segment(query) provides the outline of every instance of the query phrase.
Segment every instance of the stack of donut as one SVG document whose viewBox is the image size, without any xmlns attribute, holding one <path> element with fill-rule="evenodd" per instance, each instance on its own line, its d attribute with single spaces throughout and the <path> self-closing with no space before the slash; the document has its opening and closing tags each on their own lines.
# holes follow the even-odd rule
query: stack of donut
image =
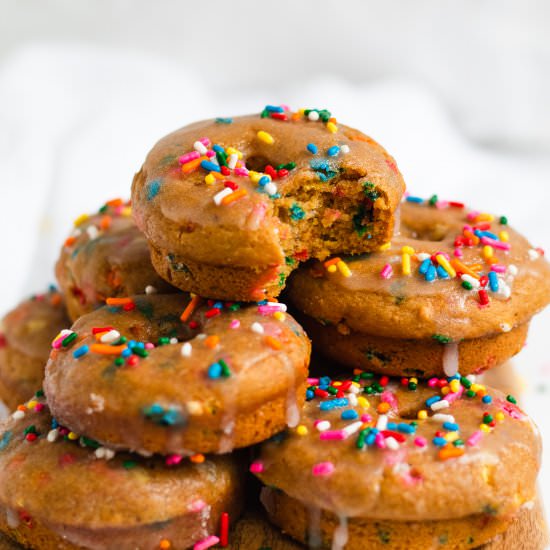
<svg viewBox="0 0 550 550">
<path fill-rule="evenodd" d="M 166 136 L 153 147 L 133 182 L 131 203 L 112 199 L 93 214 L 80 216 L 62 248 L 56 271 L 59 287 L 22 303 L 4 318 L 0 346 L 0 396 L 13 411 L 0 429 L 0 531 L 8 537 L 5 548 L 146 550 L 232 548 L 242 550 L 316 548 L 334 549 L 542 549 L 545 531 L 536 492 L 541 446 L 536 426 L 518 406 L 515 396 L 487 386 L 478 375 L 508 360 L 523 347 L 530 317 L 550 302 L 550 269 L 542 253 L 509 227 L 507 218 L 467 209 L 462 203 L 402 196 L 406 188 L 393 158 L 369 136 L 340 124 L 325 110 L 269 105 L 258 115 L 200 121 Z"/>
</svg>

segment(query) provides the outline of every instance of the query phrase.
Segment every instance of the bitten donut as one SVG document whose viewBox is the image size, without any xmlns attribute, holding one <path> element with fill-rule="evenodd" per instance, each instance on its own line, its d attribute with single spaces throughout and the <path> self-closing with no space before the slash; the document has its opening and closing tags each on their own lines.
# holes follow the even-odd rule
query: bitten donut
<svg viewBox="0 0 550 550">
<path fill-rule="evenodd" d="M 104 307 L 79 319 L 69 331 L 64 332 L 54 341 L 44 386 L 54 417 L 75 431 L 114 447 L 163 454 L 223 453 L 264 440 L 290 424 L 295 424 L 305 397 L 310 349 L 309 341 L 299 325 L 286 313 L 284 304 L 266 302 L 245 306 L 239 304 L 208 301 L 181 295 L 141 296 L 108 302 L 122 305 Z"/>
<path fill-rule="evenodd" d="M 335 267 L 336 258 L 299 269 L 290 280 L 287 299 L 304 315 L 298 317 L 318 350 L 344 365 L 368 369 L 390 375 L 406 375 L 424 377 L 476 372 L 498 365 L 520 351 L 525 342 L 530 318 L 550 302 L 550 268 L 541 251 L 508 226 L 506 218 L 469 210 L 459 203 L 439 203 L 409 197 L 401 209 L 400 234 L 392 239 L 391 245 L 371 255 L 345 259 L 350 271 L 345 277 Z"/>
<path fill-rule="evenodd" d="M 135 225 L 131 216 L 131 205 L 119 199 L 115 199 L 102 206 L 96 214 L 81 216 L 74 221 L 74 229 L 63 245 L 59 259 L 56 265 L 56 275 L 59 285 L 65 296 L 68 312 L 73 321 L 82 315 L 90 312 L 104 304 L 106 298 L 153 292 L 167 293 L 172 290 L 171 286 L 158 276 L 151 264 L 148 246 L 145 238 Z"/>
<path fill-rule="evenodd" d="M 434 379 L 422 383 L 415 379 L 392 380 L 385 377 L 376 378 L 372 373 L 363 373 L 352 378 L 336 381 L 326 377 L 311 381 L 305 406 L 298 426 L 262 445 L 258 460 L 250 468 L 267 486 L 263 500 L 271 520 L 296 539 L 326 548 L 353 550 L 368 549 L 451 548 L 457 550 L 476 547 L 486 543 L 507 529 L 523 506 L 532 506 L 536 491 L 535 484 L 540 462 L 541 445 L 536 427 L 517 406 L 514 398 L 476 383 L 475 376 Z"/>
<path fill-rule="evenodd" d="M 203 541 L 215 542 L 221 536 L 220 521 L 224 513 L 232 522 L 239 516 L 243 500 L 243 476 L 237 455 L 209 457 L 199 462 L 184 460 L 178 463 L 161 457 L 145 458 L 126 453 L 117 454 L 86 438 L 79 438 L 51 417 L 43 398 L 38 397 L 28 402 L 0 427 L 0 530 L 27 547 L 45 550 L 87 549 L 154 550 L 160 549 L 183 550 Z"/>
<path fill-rule="evenodd" d="M 393 228 L 393 214 L 404 190 L 404 183 L 394 161 L 378 143 L 358 131 L 336 123 L 327 110 L 308 109 L 293 113 L 283 106 L 267 106 L 261 114 L 204 121 L 189 125 L 161 139 L 148 155 L 132 186 L 132 200 L 136 224 L 146 235 L 150 245 L 153 265 L 166 281 L 184 290 L 219 299 L 252 301 L 279 294 L 290 271 L 307 258 L 323 258 L 336 253 L 360 253 L 373 250 L 390 239 Z"/>
<path fill-rule="evenodd" d="M 29 397 L 37 388 L 41 387 L 44 376 L 44 371 L 51 347 L 51 341 L 60 330 L 68 325 L 69 321 L 65 310 L 62 295 L 52 286 L 46 293 L 35 295 L 24 301 L 6 315 L 2 320 L 0 334 L 0 398 L 11 410 Z"/>
</svg>

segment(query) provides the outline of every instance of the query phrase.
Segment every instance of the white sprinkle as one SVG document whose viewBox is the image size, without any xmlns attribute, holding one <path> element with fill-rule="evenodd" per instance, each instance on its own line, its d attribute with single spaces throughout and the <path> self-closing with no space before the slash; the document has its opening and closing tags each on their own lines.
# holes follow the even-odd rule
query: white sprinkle
<svg viewBox="0 0 550 550">
<path fill-rule="evenodd" d="M 349 387 L 348 391 L 349 393 L 356 394 L 360 393 L 362 391 L 360 387 L 354 384 L 353 384 Z"/>
<path fill-rule="evenodd" d="M 196 141 L 193 145 L 193 147 L 199 154 L 203 156 L 206 155 L 206 154 L 208 150 L 205 145 L 201 142 L 200 141 Z"/>
<path fill-rule="evenodd" d="M 101 459 L 110 460 L 115 457 L 115 451 L 112 450 L 105 447 L 98 447 L 95 451 L 95 455 L 97 459 Z"/>
<path fill-rule="evenodd" d="M 185 342 L 182 346 L 181 351 L 181 355 L 184 357 L 190 357 L 192 352 L 192 346 L 189 342 Z"/>
<path fill-rule="evenodd" d="M 208 336 L 204 333 L 201 333 L 199 334 L 195 337 L 197 340 L 202 340 L 206 338 Z"/>
<path fill-rule="evenodd" d="M 264 188 L 267 193 L 271 196 L 276 194 L 277 192 L 277 187 L 275 183 L 273 182 L 268 182 L 270 183 L 266 184 Z"/>
<path fill-rule="evenodd" d="M 511 331 L 512 330 L 512 326 L 508 323 L 501 323 L 500 326 L 502 332 L 506 333 Z"/>
<path fill-rule="evenodd" d="M 114 342 L 120 339 L 120 332 L 114 329 L 104 334 L 100 337 L 100 341 L 103 343 L 109 344 Z"/>
<path fill-rule="evenodd" d="M 510 264 L 508 267 L 507 271 L 509 275 L 516 276 L 518 273 L 518 269 L 516 265 L 514 264 Z"/>
<path fill-rule="evenodd" d="M 448 422 L 453 423 L 455 423 L 455 419 L 454 416 L 446 414 L 441 413 L 437 413 L 430 417 L 430 418 L 435 421 L 442 423 Z"/>
<path fill-rule="evenodd" d="M 386 447 L 390 450 L 395 451 L 399 449 L 399 445 L 395 438 L 391 437 L 387 437 L 385 440 Z"/>
<path fill-rule="evenodd" d="M 540 255 L 538 251 L 535 249 L 530 249 L 528 252 L 528 253 L 530 260 L 534 260 L 538 259 Z"/>
<path fill-rule="evenodd" d="M 234 192 L 231 188 L 227 187 L 220 191 L 215 195 L 214 195 L 213 199 L 216 205 L 219 206 L 224 198 Z"/>
<path fill-rule="evenodd" d="M 277 310 L 279 311 L 286 312 L 287 311 L 287 307 L 286 304 L 279 302 L 267 302 L 265 305 L 268 307 L 273 307 Z"/>
<path fill-rule="evenodd" d="M 151 285 L 147 285 L 145 289 L 145 294 L 148 295 L 155 294 L 158 292 L 156 288 L 155 287 Z"/>
<path fill-rule="evenodd" d="M 174 337 L 172 337 L 171 339 L 170 337 L 169 343 L 173 345 L 178 343 L 178 339 Z"/>
<path fill-rule="evenodd" d="M 91 401 L 91 406 L 86 409 L 86 414 L 92 414 L 96 412 L 101 412 L 104 410 L 105 400 L 103 396 L 94 393 L 90 393 L 89 397 L 90 403 Z"/>
<path fill-rule="evenodd" d="M 189 414 L 195 416 L 202 415 L 204 411 L 204 409 L 202 403 L 198 401 L 190 401 L 186 403 L 186 407 Z"/>
<path fill-rule="evenodd" d="M 313 111 L 313 110 L 308 113 L 308 119 L 311 121 L 315 121 L 319 120 L 319 114 L 317 111 Z"/>
<path fill-rule="evenodd" d="M 363 425 L 363 421 L 358 421 L 344 427 L 342 430 L 344 432 L 349 436 L 355 433 L 359 430 L 360 430 Z"/>
<path fill-rule="evenodd" d="M 95 225 L 90 225 L 86 230 L 87 233 L 90 239 L 90 240 L 94 240 L 99 235 L 99 231 Z"/>
<path fill-rule="evenodd" d="M 475 278 L 467 274 L 462 274 L 461 279 L 463 281 L 465 281 L 471 284 L 474 290 L 478 290 L 480 288 L 480 284 L 478 280 Z"/>
<path fill-rule="evenodd" d="M 377 421 L 376 428 L 381 431 L 386 430 L 388 422 L 388 416 L 384 414 L 381 414 L 378 419 Z"/>
<path fill-rule="evenodd" d="M 470 382 L 475 383 L 477 379 L 477 376 L 474 374 L 470 374 L 465 377 L 470 381 Z"/>
<path fill-rule="evenodd" d="M 59 430 L 56 428 L 51 430 L 50 430 L 47 435 L 47 441 L 51 443 L 55 442 L 58 438 L 59 434 Z"/>
<path fill-rule="evenodd" d="M 234 153 L 230 155 L 227 164 L 228 164 L 228 168 L 232 170 L 235 168 L 238 161 L 238 154 Z"/>
<path fill-rule="evenodd" d="M 349 145 L 345 144 L 340 146 L 340 152 L 344 154 L 346 154 L 350 152 L 350 148 Z"/>
<path fill-rule="evenodd" d="M 17 410 L 12 414 L 12 418 L 16 420 L 19 420 L 24 418 L 25 416 L 25 412 L 21 410 Z"/>
<path fill-rule="evenodd" d="M 432 404 L 431 407 L 432 410 L 435 411 L 441 410 L 449 407 L 449 403 L 447 400 L 443 399 Z"/>
<path fill-rule="evenodd" d="M 416 256 L 417 260 L 421 262 L 422 262 L 427 259 L 431 258 L 430 254 L 426 253 L 417 253 Z"/>
<path fill-rule="evenodd" d="M 251 326 L 251 330 L 256 333 L 261 334 L 265 333 L 264 332 L 264 329 L 262 325 L 258 322 L 254 322 Z"/>
<path fill-rule="evenodd" d="M 82 231 L 80 228 L 76 228 L 71 232 L 70 236 L 75 238 L 79 237 L 82 233 Z"/>
<path fill-rule="evenodd" d="M 355 394 L 351 393 L 349 393 L 348 396 L 349 405 L 353 407 L 355 407 L 357 404 L 357 397 Z"/>
<path fill-rule="evenodd" d="M 316 424 L 316 429 L 320 432 L 326 431 L 326 430 L 330 429 L 331 425 L 331 424 L 328 420 L 324 420 L 319 422 Z"/>
</svg>

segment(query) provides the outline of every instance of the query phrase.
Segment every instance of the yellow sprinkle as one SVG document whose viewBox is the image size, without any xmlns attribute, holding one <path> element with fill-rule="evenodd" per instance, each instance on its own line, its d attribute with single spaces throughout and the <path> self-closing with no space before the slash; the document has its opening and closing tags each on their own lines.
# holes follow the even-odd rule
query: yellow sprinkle
<svg viewBox="0 0 550 550">
<path fill-rule="evenodd" d="M 501 422 L 505 419 L 505 415 L 500 411 L 496 413 L 495 418 L 500 422 Z"/>
<path fill-rule="evenodd" d="M 26 405 L 28 409 L 34 409 L 37 404 L 38 404 L 37 401 L 33 400 L 30 400 Z"/>
<path fill-rule="evenodd" d="M 364 409 L 368 409 L 370 405 L 369 401 L 364 397 L 363 396 L 359 396 L 357 399 L 357 402 L 360 407 Z"/>
<path fill-rule="evenodd" d="M 340 260 L 336 265 L 341 274 L 345 277 L 349 277 L 352 275 L 351 271 L 346 263 Z"/>
<path fill-rule="evenodd" d="M 451 443 L 455 441 L 459 438 L 459 433 L 455 431 L 454 432 L 450 432 L 445 435 L 445 439 L 449 442 L 451 442 Z"/>
<path fill-rule="evenodd" d="M 67 436 L 69 440 L 74 440 L 78 439 L 79 435 L 74 432 L 70 431 L 72 432 L 69 432 L 68 436 Z"/>
<path fill-rule="evenodd" d="M 481 213 L 475 218 L 475 222 L 485 221 L 490 222 L 494 220 L 494 216 L 490 214 L 486 213 Z"/>
<path fill-rule="evenodd" d="M 483 250 L 483 256 L 485 259 L 489 258 L 493 256 L 494 250 L 491 246 L 487 245 L 484 245 Z"/>
<path fill-rule="evenodd" d="M 337 269 L 336 265 L 331 265 L 327 267 L 327 271 L 330 273 L 334 273 L 338 270 Z"/>
<path fill-rule="evenodd" d="M 352 381 L 352 385 L 356 387 L 361 388 L 361 387 L 359 383 L 359 382 Z M 358 371 L 361 372 L 363 371 Z"/>
<path fill-rule="evenodd" d="M 411 258 L 409 254 L 403 252 L 402 257 L 402 271 L 404 275 L 411 275 Z"/>
<path fill-rule="evenodd" d="M 477 393 L 480 391 L 486 391 L 486 387 L 484 385 L 478 384 L 472 384 L 470 388 L 470 389 L 476 393 Z"/>
<path fill-rule="evenodd" d="M 457 379 L 453 379 L 450 383 L 450 388 L 453 393 L 455 393 L 459 391 L 461 385 L 459 380 Z"/>
<path fill-rule="evenodd" d="M 265 143 L 270 145 L 274 143 L 274 138 L 268 133 L 264 131 L 258 131 L 257 136 L 261 141 Z"/>
<path fill-rule="evenodd" d="M 412 377 L 409 379 L 409 383 L 410 382 L 417 384 L 418 384 L 418 379 L 416 377 Z"/>
<path fill-rule="evenodd" d="M 449 275 L 452 278 L 456 277 L 456 272 L 449 262 L 443 255 L 439 254 L 436 257 L 436 258 L 438 262 Z"/>
<path fill-rule="evenodd" d="M 123 207 L 121 211 L 121 215 L 125 217 L 131 217 L 132 213 L 132 208 L 129 206 L 125 206 L 127 207 Z"/>
<path fill-rule="evenodd" d="M 239 160 L 240 160 L 244 157 L 243 156 L 242 152 L 232 147 L 227 147 L 226 151 L 227 155 L 236 154 L 237 154 Z"/>
<path fill-rule="evenodd" d="M 336 133 L 338 130 L 338 129 L 337 125 L 332 122 L 328 122 L 326 125 L 327 129 L 332 133 Z"/>
<path fill-rule="evenodd" d="M 340 381 L 334 381 L 333 384 L 334 387 L 340 387 L 342 384 L 342 382 Z"/>
<path fill-rule="evenodd" d="M 444 395 L 446 395 L 451 392 L 450 386 L 445 386 L 441 389 L 441 393 Z"/>
<path fill-rule="evenodd" d="M 379 248 L 380 251 L 384 251 L 390 249 L 391 247 L 392 242 L 389 242 L 382 244 Z"/>
<path fill-rule="evenodd" d="M 306 426 L 304 425 L 299 425 L 298 427 L 297 425 L 296 431 L 298 435 L 304 436 L 308 434 L 308 430 Z"/>
<path fill-rule="evenodd" d="M 423 420 L 427 419 L 428 415 L 427 411 L 425 410 L 419 410 L 417 414 L 418 419 Z"/>
<path fill-rule="evenodd" d="M 300 115 L 304 115 L 305 109 L 306 108 L 300 108 L 298 111 L 298 112 Z"/>
<path fill-rule="evenodd" d="M 489 466 L 484 466 L 481 473 L 482 473 L 482 478 L 486 484 L 487 482 L 488 484 L 490 477 Z"/>
<path fill-rule="evenodd" d="M 87 214 L 83 214 L 81 215 L 75 219 L 74 224 L 75 228 L 79 226 L 86 221 L 89 217 L 89 215 Z"/>
<path fill-rule="evenodd" d="M 491 430 L 490 426 L 489 426 L 486 424 L 481 424 L 479 427 L 481 431 L 486 432 L 484 433 L 489 433 Z"/>
<path fill-rule="evenodd" d="M 214 183 L 215 183 L 216 179 L 213 175 L 213 174 L 210 173 L 205 176 L 205 183 L 210 185 Z"/>
<path fill-rule="evenodd" d="M 503 230 L 504 231 L 499 232 L 499 237 L 502 242 L 508 242 L 509 240 L 509 235 L 507 231 Z"/>
<path fill-rule="evenodd" d="M 273 316 L 274 318 L 279 321 L 284 321 L 286 317 L 285 313 L 281 311 L 278 311 L 273 314 Z"/>
<path fill-rule="evenodd" d="M 415 253 L 414 247 L 408 246 L 407 245 L 402 247 L 402 253 L 405 253 L 410 255 L 414 255 Z"/>
</svg>

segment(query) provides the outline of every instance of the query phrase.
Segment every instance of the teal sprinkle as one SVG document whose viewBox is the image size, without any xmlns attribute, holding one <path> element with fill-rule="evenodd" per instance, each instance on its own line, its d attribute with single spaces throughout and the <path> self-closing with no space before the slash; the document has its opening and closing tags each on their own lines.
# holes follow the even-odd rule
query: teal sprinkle
<svg viewBox="0 0 550 550">
<path fill-rule="evenodd" d="M 373 202 L 377 200 L 380 196 L 373 183 L 368 181 L 364 183 L 363 184 L 363 192 L 365 196 Z"/>
<path fill-rule="evenodd" d="M 8 445 L 10 441 L 12 436 L 12 432 L 11 431 L 7 431 L 2 434 L 2 435 L 0 439 L 0 451 L 5 449 Z"/>
<path fill-rule="evenodd" d="M 292 220 L 297 221 L 302 220 L 305 216 L 305 211 L 296 203 L 294 203 L 290 208 L 290 215 Z"/>
<path fill-rule="evenodd" d="M 233 120 L 231 117 L 217 117 L 215 120 L 216 123 L 221 124 L 232 124 Z"/>
<path fill-rule="evenodd" d="M 150 201 L 154 199 L 158 194 L 160 190 L 161 186 L 161 181 L 157 179 L 152 181 L 147 184 L 147 200 Z"/>
</svg>

